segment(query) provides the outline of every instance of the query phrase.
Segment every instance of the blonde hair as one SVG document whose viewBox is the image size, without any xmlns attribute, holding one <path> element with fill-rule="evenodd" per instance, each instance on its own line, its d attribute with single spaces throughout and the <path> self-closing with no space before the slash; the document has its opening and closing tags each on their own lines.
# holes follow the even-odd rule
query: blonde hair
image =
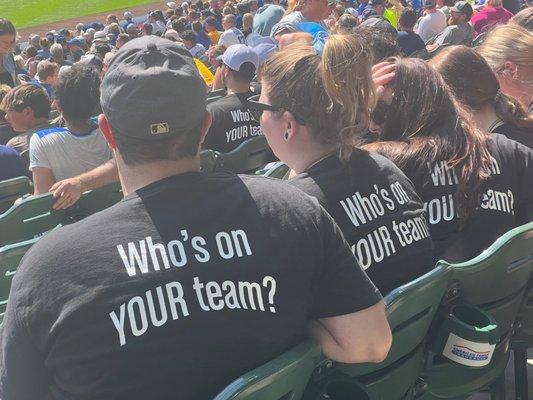
<svg viewBox="0 0 533 400">
<path fill-rule="evenodd" d="M 487 0 L 487 5 L 493 7 L 498 8 L 503 6 L 503 4 L 502 0 Z"/>
<path fill-rule="evenodd" d="M 245 13 L 242 17 L 242 28 L 243 30 L 252 29 L 253 25 L 253 15 L 250 13 Z"/>
<path fill-rule="evenodd" d="M 533 34 L 520 26 L 513 24 L 499 25 L 491 31 L 488 36 L 479 48 L 478 51 L 485 59 L 488 63 L 493 71 L 498 75 L 504 71 L 506 62 L 511 61 L 520 67 L 525 70 L 533 70 Z"/>
<path fill-rule="evenodd" d="M 262 67 L 261 76 L 272 105 L 291 112 L 297 121 L 306 125 L 316 141 L 324 145 L 338 145 L 341 160 L 347 161 L 359 140 L 359 135 L 367 126 L 370 113 L 376 102 L 374 88 L 371 76 L 372 58 L 371 54 L 358 38 L 348 35 L 332 35 L 325 44 L 322 57 L 310 45 L 294 44 L 269 58 Z"/>
</svg>

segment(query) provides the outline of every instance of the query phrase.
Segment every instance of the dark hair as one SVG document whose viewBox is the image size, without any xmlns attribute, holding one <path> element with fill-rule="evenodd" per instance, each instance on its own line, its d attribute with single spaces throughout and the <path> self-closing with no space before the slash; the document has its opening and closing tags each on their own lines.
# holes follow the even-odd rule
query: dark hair
<svg viewBox="0 0 533 400">
<path fill-rule="evenodd" d="M 9 20 L 2 18 L 0 18 L 0 36 L 5 36 L 9 35 L 12 36 L 16 36 L 16 30 L 13 24 Z"/>
<path fill-rule="evenodd" d="M 256 74 L 256 70 L 255 66 L 251 63 L 250 62 L 246 62 L 241 65 L 241 66 L 239 70 L 234 70 L 226 66 L 229 70 L 235 79 L 240 82 L 251 82 Z"/>
<path fill-rule="evenodd" d="M 528 113 L 517 100 L 501 92 L 499 83 L 497 78 L 485 59 L 474 50 L 465 46 L 453 46 L 442 51 L 429 62 L 440 73 L 459 101 L 474 110 L 479 110 L 487 104 L 492 104 L 498 117 L 503 121 L 519 127 L 533 129 L 533 116 Z"/>
<path fill-rule="evenodd" d="M 236 6 L 237 9 L 240 14 L 243 15 L 246 13 L 251 13 L 250 4 L 240 2 L 242 3 L 237 3 Z"/>
<path fill-rule="evenodd" d="M 33 84 L 23 84 L 11 89 L 2 100 L 0 105 L 0 109 L 5 112 L 12 110 L 19 112 L 28 107 L 33 111 L 35 118 L 48 118 L 51 111 L 50 100 L 45 90 L 40 86 Z"/>
<path fill-rule="evenodd" d="M 356 37 L 349 35 L 331 35 L 326 43 L 321 57 L 311 45 L 294 44 L 268 58 L 262 68 L 260 74 L 272 105 L 292 113 L 299 124 L 305 124 L 313 138 L 321 145 L 338 147 L 341 160 L 345 161 L 349 159 L 355 144 L 359 142 L 359 134 L 367 125 L 370 112 L 374 105 L 374 88 L 371 76 L 371 57 L 369 49 Z"/>
<path fill-rule="evenodd" d="M 389 86 L 395 94 L 389 108 L 387 117 L 382 127 L 379 141 L 366 146 L 369 150 L 379 152 L 390 159 L 410 177 L 418 191 L 422 193 L 429 180 L 428 166 L 438 162 L 445 162 L 447 167 L 454 170 L 459 180 L 455 197 L 459 216 L 466 219 L 474 213 L 479 204 L 482 185 L 488 178 L 491 158 L 487 145 L 489 135 L 481 131 L 471 122 L 471 118 L 465 110 L 460 108 L 442 77 L 424 61 L 412 58 L 391 58 L 387 60 L 396 64 L 395 79 Z"/>
<path fill-rule="evenodd" d="M 100 93 L 100 79 L 98 71 L 94 68 L 90 66 L 76 64 L 64 73 L 61 74 L 55 86 L 55 96 L 62 111 L 62 114 L 65 119 L 71 121 L 84 121 L 91 117 L 93 111 L 99 103 Z"/>
<path fill-rule="evenodd" d="M 354 29 L 352 34 L 368 47 L 373 56 L 373 63 L 376 64 L 385 58 L 397 56 L 401 53 L 396 38 L 396 36 L 391 34 L 388 30 L 370 26 L 362 26 L 360 25 Z"/>
<path fill-rule="evenodd" d="M 33 46 L 31 45 L 27 47 L 25 51 L 28 58 L 35 57 L 37 54 L 37 49 Z"/>
<path fill-rule="evenodd" d="M 203 26 L 201 22 L 197 20 L 193 22 L 192 22 L 191 26 L 193 31 L 197 34 L 201 32 L 203 30 Z"/>
<path fill-rule="evenodd" d="M 511 18 L 509 22 L 514 24 L 519 25 L 526 29 L 530 31 L 533 31 L 533 5 L 522 10 L 516 14 Z"/>
<path fill-rule="evenodd" d="M 181 17 L 176 20 L 172 22 L 172 29 L 179 33 L 186 31 L 187 21 L 185 17 Z"/>
<path fill-rule="evenodd" d="M 357 25 L 358 21 L 356 17 L 350 14 L 344 14 L 342 15 L 341 15 L 337 22 L 339 26 L 344 28 L 350 30 L 354 29 Z"/>
<path fill-rule="evenodd" d="M 418 19 L 416 11 L 411 8 L 404 8 L 400 16 L 399 21 L 399 26 L 405 28 L 412 29 L 415 25 Z"/>
<path fill-rule="evenodd" d="M 210 16 L 205 19 L 204 23 L 211 26 L 216 26 L 217 22 L 215 17 L 214 16 Z"/>
<path fill-rule="evenodd" d="M 180 37 L 182 40 L 186 40 L 191 42 L 194 44 L 196 44 L 196 34 L 194 31 L 190 30 L 186 30 L 180 33 Z"/>
<path fill-rule="evenodd" d="M 188 131 L 183 132 L 177 137 L 151 142 L 134 138 L 114 135 L 117 147 L 125 164 L 130 166 L 144 164 L 164 160 L 177 160 L 188 157 L 193 157 L 197 155 L 199 149 L 201 137 L 201 124 Z"/>
<path fill-rule="evenodd" d="M 148 34 L 149 35 L 151 35 L 153 31 L 153 27 L 150 23 L 146 23 L 144 24 L 143 25 L 142 30 Z"/>
<path fill-rule="evenodd" d="M 100 44 L 95 45 L 95 51 L 99 58 L 103 59 L 107 53 L 111 52 L 111 48 L 108 44 L 102 43 Z"/>
</svg>

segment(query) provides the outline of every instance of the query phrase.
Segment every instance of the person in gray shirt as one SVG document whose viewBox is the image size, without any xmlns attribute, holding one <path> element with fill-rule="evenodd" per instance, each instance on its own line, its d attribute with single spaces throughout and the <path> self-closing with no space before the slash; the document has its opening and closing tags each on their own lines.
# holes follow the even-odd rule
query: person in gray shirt
<svg viewBox="0 0 533 400">
<path fill-rule="evenodd" d="M 429 51 L 435 51 L 439 46 L 456 45 L 470 45 L 473 38 L 473 27 L 468 23 L 473 13 L 473 9 L 469 3 L 465 1 L 458 1 L 450 10 L 450 16 L 448 20 L 449 26 L 440 34 L 436 36 L 434 43 L 425 47 Z"/>
<path fill-rule="evenodd" d="M 253 19 L 253 32 L 258 34 L 262 36 L 269 36 L 272 30 L 273 26 L 277 24 L 282 18 L 284 16 L 285 10 L 281 5 L 273 4 L 272 0 L 266 0 L 264 5 L 258 9 Z"/>
</svg>

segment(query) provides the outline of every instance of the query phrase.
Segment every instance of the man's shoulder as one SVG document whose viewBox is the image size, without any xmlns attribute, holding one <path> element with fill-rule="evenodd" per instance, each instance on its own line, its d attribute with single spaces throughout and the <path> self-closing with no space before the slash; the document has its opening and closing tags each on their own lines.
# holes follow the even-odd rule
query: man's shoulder
<svg viewBox="0 0 533 400">
<path fill-rule="evenodd" d="M 50 138 L 54 136 L 55 135 L 64 134 L 68 132 L 67 128 L 61 127 L 50 127 L 52 128 L 47 128 L 41 129 L 36 131 L 35 134 L 39 139 L 43 139 L 46 137 Z"/>
</svg>

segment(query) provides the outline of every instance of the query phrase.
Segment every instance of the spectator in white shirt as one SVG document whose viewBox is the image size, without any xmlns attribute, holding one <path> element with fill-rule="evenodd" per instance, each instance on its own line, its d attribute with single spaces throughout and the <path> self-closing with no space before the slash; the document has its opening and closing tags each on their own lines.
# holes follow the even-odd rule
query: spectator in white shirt
<svg viewBox="0 0 533 400">
<path fill-rule="evenodd" d="M 447 26 L 447 20 L 446 16 L 443 12 L 436 8 L 436 0 L 426 0 L 424 6 L 426 15 L 419 20 L 418 26 L 417 33 L 422 39 L 426 43 L 431 39 L 442 32 Z"/>
</svg>

